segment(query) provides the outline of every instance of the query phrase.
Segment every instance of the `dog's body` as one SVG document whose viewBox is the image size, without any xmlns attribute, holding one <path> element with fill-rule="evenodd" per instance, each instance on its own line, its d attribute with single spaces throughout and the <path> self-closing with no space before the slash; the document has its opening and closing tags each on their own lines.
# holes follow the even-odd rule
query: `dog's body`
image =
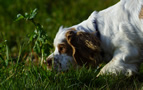
<svg viewBox="0 0 143 90">
<path fill-rule="evenodd" d="M 113 6 L 99 12 L 94 11 L 90 16 L 88 19 L 77 25 L 67 28 L 60 28 L 60 29 L 55 38 L 54 41 L 55 50 L 53 54 L 51 54 L 48 58 L 48 60 L 54 57 L 54 63 L 58 61 L 58 64 L 60 61 L 60 69 L 66 70 L 67 69 L 69 65 L 67 63 L 75 64 L 73 61 L 74 61 L 74 54 L 67 54 L 67 51 L 63 52 L 65 53 L 60 53 L 59 51 L 58 45 L 62 43 L 63 41 L 67 40 L 68 45 L 69 43 L 67 39 L 70 36 L 71 39 L 72 34 L 66 37 L 67 32 L 74 28 L 73 32 L 75 33 L 79 32 L 95 33 L 94 35 L 99 38 L 101 42 L 101 46 L 105 54 L 104 55 L 103 60 L 105 61 L 109 61 L 102 69 L 98 75 L 108 73 L 119 75 L 117 74 L 121 73 L 128 76 L 133 75 L 133 74 L 138 72 L 139 66 L 141 64 L 142 60 L 143 38 L 143 0 L 122 0 L 116 4 Z M 73 48 L 73 44 L 69 49 Z M 73 50 L 72 53 L 74 52 Z"/>
</svg>

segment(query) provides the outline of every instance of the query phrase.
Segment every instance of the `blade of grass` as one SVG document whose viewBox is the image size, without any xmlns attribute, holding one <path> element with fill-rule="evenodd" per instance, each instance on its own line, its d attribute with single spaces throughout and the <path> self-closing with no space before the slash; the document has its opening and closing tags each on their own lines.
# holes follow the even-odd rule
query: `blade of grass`
<svg viewBox="0 0 143 90">
<path fill-rule="evenodd" d="M 6 45 L 6 61 L 5 59 L 6 66 L 8 66 L 9 56 L 9 52 L 8 45 Z"/>
<path fill-rule="evenodd" d="M 5 83 L 7 81 L 13 76 L 14 76 L 15 73 L 13 73 L 2 82 L 0 84 L 1 85 Z"/>
<path fill-rule="evenodd" d="M 21 44 L 20 46 L 18 55 L 17 64 L 18 64 L 20 59 L 21 53 Z"/>
</svg>

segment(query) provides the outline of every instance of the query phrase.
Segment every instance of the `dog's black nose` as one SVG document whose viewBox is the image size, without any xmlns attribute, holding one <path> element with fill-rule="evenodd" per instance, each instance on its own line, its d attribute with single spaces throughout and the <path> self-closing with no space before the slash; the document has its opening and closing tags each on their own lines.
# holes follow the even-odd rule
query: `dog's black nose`
<svg viewBox="0 0 143 90">
<path fill-rule="evenodd" d="M 47 61 L 48 66 L 52 66 L 52 59 L 48 60 Z"/>
<path fill-rule="evenodd" d="M 52 58 L 48 58 L 46 59 L 46 63 L 48 66 L 52 66 L 52 61 L 53 59 Z"/>
</svg>

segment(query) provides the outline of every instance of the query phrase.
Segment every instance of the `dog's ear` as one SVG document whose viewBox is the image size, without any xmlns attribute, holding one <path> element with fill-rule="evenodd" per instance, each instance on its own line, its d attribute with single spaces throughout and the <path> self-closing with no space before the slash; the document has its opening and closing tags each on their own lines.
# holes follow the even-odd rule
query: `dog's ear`
<svg viewBox="0 0 143 90">
<path fill-rule="evenodd" d="M 72 48 L 73 50 L 73 54 L 72 54 L 76 63 L 80 65 L 84 65 L 82 64 L 89 65 L 98 65 L 100 63 L 101 59 L 101 55 L 100 40 L 93 34 L 92 34 L 85 32 L 77 32 L 74 30 L 69 30 L 66 34 L 66 39 L 68 43 Z"/>
</svg>

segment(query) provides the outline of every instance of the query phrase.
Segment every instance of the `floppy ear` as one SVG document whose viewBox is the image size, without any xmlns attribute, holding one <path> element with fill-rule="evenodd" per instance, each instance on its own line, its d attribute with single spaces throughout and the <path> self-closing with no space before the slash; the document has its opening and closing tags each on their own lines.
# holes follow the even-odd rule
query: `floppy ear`
<svg viewBox="0 0 143 90">
<path fill-rule="evenodd" d="M 100 63 L 101 59 L 101 54 L 100 41 L 95 35 L 90 33 L 84 32 L 77 32 L 74 30 L 69 30 L 66 34 L 66 39 L 68 43 L 72 48 L 73 50 L 73 54 L 72 54 L 76 63 L 80 65 L 84 65 L 82 64 L 89 65 L 98 65 Z"/>
</svg>

